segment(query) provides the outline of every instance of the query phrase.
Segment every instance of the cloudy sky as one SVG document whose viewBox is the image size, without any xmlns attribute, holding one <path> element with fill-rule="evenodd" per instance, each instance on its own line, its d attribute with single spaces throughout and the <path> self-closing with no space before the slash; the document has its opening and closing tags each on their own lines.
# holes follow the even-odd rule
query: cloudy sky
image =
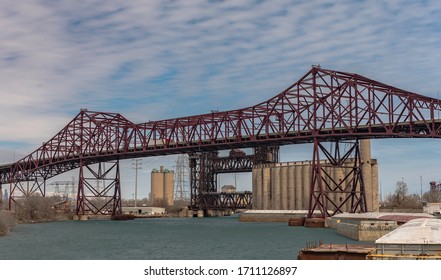
<svg viewBox="0 0 441 280">
<path fill-rule="evenodd" d="M 140 122 L 245 107 L 270 98 L 296 81 L 316 63 L 325 68 L 357 73 L 391 85 L 432 97 L 438 97 L 440 93 L 441 33 L 441 1 L 318 1 L 314 0 L 300 1 L 283 0 L 267 1 L 249 0 L 219 1 L 198 0 L 186 1 L 132 0 L 128 1 L 94 0 L 76 1 L 34 0 L 0 1 L 0 116 L 0 164 L 19 159 L 32 151 L 55 134 L 83 108 L 98 111 L 118 112 L 135 122 Z M 395 183 L 403 177 L 412 191 L 419 193 L 421 175 L 425 190 L 430 180 L 440 180 L 439 140 L 379 140 L 372 143 L 372 155 L 379 160 L 381 185 L 384 193 L 393 191 Z M 308 145 L 283 147 L 282 160 L 310 160 L 312 148 Z M 161 164 L 173 169 L 175 157 L 145 159 L 140 180 L 141 184 L 147 184 L 149 171 Z M 131 184 L 134 172 L 128 161 L 122 175 Z M 251 184 L 246 176 L 239 178 L 243 186 Z M 123 196 L 131 196 L 130 186 L 123 190 Z M 221 180 L 226 183 L 232 180 L 233 175 Z"/>
</svg>

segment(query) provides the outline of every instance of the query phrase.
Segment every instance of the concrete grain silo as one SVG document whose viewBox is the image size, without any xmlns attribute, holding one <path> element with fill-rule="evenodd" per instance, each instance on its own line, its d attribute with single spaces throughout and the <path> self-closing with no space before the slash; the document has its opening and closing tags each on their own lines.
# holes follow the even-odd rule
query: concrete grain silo
<svg viewBox="0 0 441 280">
<path fill-rule="evenodd" d="M 151 199 L 154 206 L 168 206 L 174 204 L 174 172 L 165 168 L 162 165 L 159 170 L 153 168 L 151 175 Z"/>
<path fill-rule="evenodd" d="M 164 200 L 167 206 L 168 205 L 173 205 L 174 203 L 174 172 L 170 170 L 165 169 L 163 175 L 164 173 Z"/>
</svg>

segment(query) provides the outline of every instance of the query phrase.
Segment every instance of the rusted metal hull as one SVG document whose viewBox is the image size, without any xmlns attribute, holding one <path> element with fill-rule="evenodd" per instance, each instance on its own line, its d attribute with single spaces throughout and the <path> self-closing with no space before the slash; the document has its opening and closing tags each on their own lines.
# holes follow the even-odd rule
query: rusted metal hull
<svg viewBox="0 0 441 280">
<path fill-rule="evenodd" d="M 373 245 L 344 244 L 323 244 L 319 246 L 312 248 L 307 248 L 303 249 L 299 252 L 298 259 L 303 260 L 366 260 L 369 253 L 375 250 L 375 246 Z"/>
</svg>

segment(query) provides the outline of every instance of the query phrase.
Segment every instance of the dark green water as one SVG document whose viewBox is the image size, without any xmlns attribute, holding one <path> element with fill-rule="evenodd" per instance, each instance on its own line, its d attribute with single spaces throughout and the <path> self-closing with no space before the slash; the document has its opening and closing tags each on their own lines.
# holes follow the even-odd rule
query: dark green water
<svg viewBox="0 0 441 280">
<path fill-rule="evenodd" d="M 296 259 L 299 251 L 307 242 L 342 243 L 360 243 L 353 240 L 339 235 L 332 229 L 315 229 L 300 227 L 290 227 L 285 223 L 240 223 L 237 216 L 213 218 L 190 218 L 140 219 L 129 221 L 104 221 L 92 220 L 83 222 L 73 221 L 17 225 L 9 235 L 0 238 L 0 260 L 32 260 L 36 259 L 51 260 L 148 260 L 158 259 L 162 260 L 239 259 L 245 260 L 256 259 Z"/>
</svg>

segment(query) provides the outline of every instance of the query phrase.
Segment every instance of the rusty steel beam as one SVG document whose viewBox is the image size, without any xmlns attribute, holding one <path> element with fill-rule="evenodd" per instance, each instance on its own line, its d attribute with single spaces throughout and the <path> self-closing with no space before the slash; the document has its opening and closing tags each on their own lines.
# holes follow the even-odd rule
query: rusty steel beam
<svg viewBox="0 0 441 280">
<path fill-rule="evenodd" d="M 331 149 L 326 148 L 317 138 L 314 142 L 311 179 L 311 186 L 309 205 L 308 217 L 318 216 L 314 212 L 318 210 L 322 218 L 345 212 L 354 213 L 368 212 L 365 192 L 365 185 L 362 173 L 362 165 L 360 153 L 359 141 L 351 142 L 343 142 L 343 144 L 349 145 L 344 152 L 339 141 L 335 142 Z M 341 173 L 340 179 L 334 175 L 336 171 Z M 326 158 L 320 157 L 322 153 Z"/>
<path fill-rule="evenodd" d="M 93 165 L 84 164 L 80 164 L 79 181 L 77 196 L 76 209 L 75 211 L 77 215 L 92 214 L 110 214 L 115 215 L 122 213 L 121 202 L 121 188 L 120 183 L 119 160 L 112 162 L 108 162 L 106 167 L 105 163 L 91 164 Z"/>
</svg>

